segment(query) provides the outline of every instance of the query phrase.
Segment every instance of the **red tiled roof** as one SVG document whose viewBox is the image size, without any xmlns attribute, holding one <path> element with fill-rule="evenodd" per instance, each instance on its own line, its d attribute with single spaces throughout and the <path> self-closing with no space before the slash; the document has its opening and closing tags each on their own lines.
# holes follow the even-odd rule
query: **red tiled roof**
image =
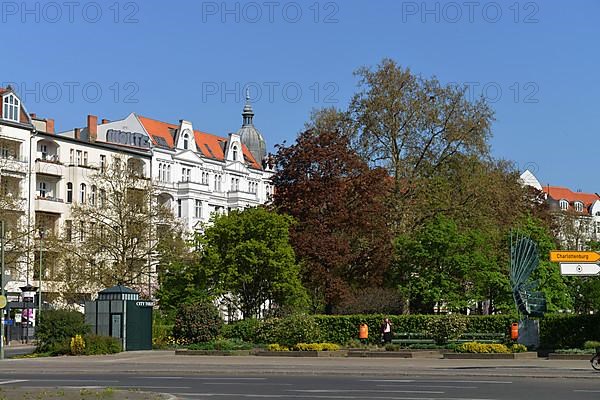
<svg viewBox="0 0 600 400">
<path fill-rule="evenodd" d="M 173 137 L 171 133 L 171 129 L 177 129 L 178 126 L 159 121 L 141 116 L 138 115 L 138 118 L 148 133 L 149 133 L 154 144 L 157 144 L 155 137 L 162 137 L 165 141 L 170 149 L 174 147 Z"/>
<path fill-rule="evenodd" d="M 225 159 L 224 149 L 227 142 L 226 138 L 203 132 L 194 130 L 194 136 L 198 150 L 207 158 L 213 158 L 222 161 Z M 179 126 L 137 115 L 138 118 L 151 137 L 153 142 L 157 144 L 155 137 L 160 137 L 164 139 L 170 149 L 174 148 L 174 139 L 172 135 L 172 131 L 177 130 Z M 246 160 L 252 168 L 261 169 L 260 164 L 258 164 L 246 146 L 242 145 L 244 155 Z"/>
<path fill-rule="evenodd" d="M 558 201 L 563 199 L 568 201 L 572 205 L 574 202 L 579 201 L 583 203 L 585 208 L 584 212 L 587 212 L 589 208 L 595 201 L 600 200 L 600 196 L 598 194 L 578 192 L 574 192 L 568 188 L 555 186 L 544 186 L 543 191 L 552 199 Z"/>
</svg>

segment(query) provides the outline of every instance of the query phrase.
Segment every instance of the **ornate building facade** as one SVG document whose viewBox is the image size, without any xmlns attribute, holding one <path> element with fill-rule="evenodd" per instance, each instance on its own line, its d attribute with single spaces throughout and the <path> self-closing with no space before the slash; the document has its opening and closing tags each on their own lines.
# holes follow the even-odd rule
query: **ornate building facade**
<svg viewBox="0 0 600 400">
<path fill-rule="evenodd" d="M 133 113 L 122 119 L 110 121 L 89 114 L 86 126 L 59 133 L 54 132 L 54 120 L 40 118 L 28 111 L 17 94 L 10 88 L 0 89 L 2 106 L 0 110 L 0 220 L 13 220 L 12 225 L 7 222 L 7 273 L 4 280 L 7 293 L 14 298 L 20 293 L 19 288 L 30 283 L 41 284 L 41 292 L 48 293 L 59 290 L 60 283 L 50 280 L 51 255 L 45 254 L 41 232 L 59 233 L 74 228 L 70 225 L 71 205 L 83 202 L 95 202 L 98 195 L 92 176 L 98 171 L 102 171 L 116 158 L 127 160 L 127 167 L 146 179 L 151 180 L 157 190 L 159 203 L 168 205 L 189 231 L 200 230 L 213 214 L 260 205 L 268 201 L 272 192 L 271 177 L 274 171 L 266 152 L 266 142 L 253 123 L 254 113 L 248 99 L 242 113 L 242 126 L 238 131 L 223 137 L 196 130 L 190 121 L 181 120 L 177 123 L 163 122 Z M 11 227 L 15 225 L 26 227 L 20 235 Z M 29 250 L 20 254 L 14 253 L 20 244 Z M 37 268 L 39 256 L 45 259 L 44 268 Z"/>
</svg>

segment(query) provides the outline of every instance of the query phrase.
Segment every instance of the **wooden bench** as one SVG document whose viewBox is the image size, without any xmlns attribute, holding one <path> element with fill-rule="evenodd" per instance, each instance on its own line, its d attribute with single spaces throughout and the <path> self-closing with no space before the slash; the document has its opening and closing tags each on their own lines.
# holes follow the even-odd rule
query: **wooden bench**
<svg viewBox="0 0 600 400">
<path fill-rule="evenodd" d="M 466 333 L 461 335 L 459 339 L 454 342 L 459 343 L 472 342 L 485 343 L 500 343 L 504 342 L 505 338 L 505 334 L 491 333 Z"/>
</svg>

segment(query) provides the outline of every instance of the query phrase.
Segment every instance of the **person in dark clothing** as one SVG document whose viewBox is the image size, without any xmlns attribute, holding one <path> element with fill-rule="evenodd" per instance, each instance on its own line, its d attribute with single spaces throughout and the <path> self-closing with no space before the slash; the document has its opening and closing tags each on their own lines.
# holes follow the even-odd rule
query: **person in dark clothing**
<svg viewBox="0 0 600 400">
<path fill-rule="evenodd" d="M 392 337 L 392 326 L 391 322 L 389 318 L 385 318 L 382 323 L 380 329 L 383 344 L 391 343 Z"/>
</svg>

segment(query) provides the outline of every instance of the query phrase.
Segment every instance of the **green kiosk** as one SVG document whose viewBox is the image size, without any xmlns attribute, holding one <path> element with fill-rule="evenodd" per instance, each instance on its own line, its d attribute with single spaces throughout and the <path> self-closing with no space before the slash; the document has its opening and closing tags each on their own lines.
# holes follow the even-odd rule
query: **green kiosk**
<svg viewBox="0 0 600 400">
<path fill-rule="evenodd" d="M 111 336 L 120 339 L 124 351 L 147 350 L 152 350 L 152 316 L 153 302 L 139 299 L 139 293 L 130 288 L 120 285 L 99 291 L 97 300 L 85 303 L 85 322 L 91 326 L 92 332 L 100 336 Z"/>
</svg>

